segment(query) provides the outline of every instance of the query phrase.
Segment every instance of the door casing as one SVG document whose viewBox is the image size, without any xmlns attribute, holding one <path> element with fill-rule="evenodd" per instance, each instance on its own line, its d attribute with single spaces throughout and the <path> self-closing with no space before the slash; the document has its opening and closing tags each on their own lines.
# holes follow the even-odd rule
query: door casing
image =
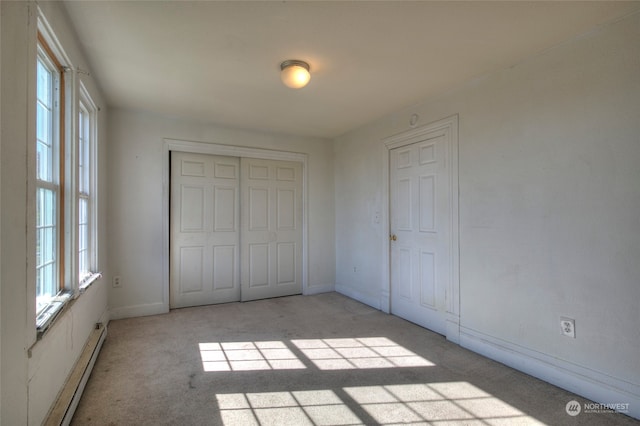
<svg viewBox="0 0 640 426">
<path fill-rule="evenodd" d="M 382 143 L 386 148 L 382 159 L 383 181 L 382 201 L 383 209 L 383 235 L 387 237 L 390 233 L 391 206 L 390 201 L 390 157 L 392 149 L 412 144 L 423 140 L 426 136 L 440 131 L 447 139 L 450 154 L 447 162 L 449 173 L 449 186 L 451 190 L 450 204 L 451 226 L 449 252 L 450 264 L 449 264 L 451 280 L 446 291 L 446 339 L 459 344 L 460 338 L 460 320 L 459 239 L 459 217 L 458 202 L 459 198 L 458 175 L 458 114 L 382 139 Z M 383 281 L 380 296 L 380 307 L 384 312 L 391 313 L 391 269 L 390 242 L 388 238 L 382 238 L 381 248 L 383 261 L 382 266 L 382 273 Z"/>
<path fill-rule="evenodd" d="M 163 201 L 162 216 L 163 229 L 162 234 L 162 242 L 163 262 L 162 266 L 163 286 L 163 312 L 169 312 L 170 292 L 169 284 L 170 280 L 169 270 L 170 262 L 170 162 L 170 153 L 173 151 L 235 157 L 290 161 L 299 162 L 302 166 L 302 291 L 304 295 L 311 294 L 308 283 L 308 199 L 307 195 L 308 181 L 308 154 L 247 147 L 242 147 L 202 142 L 197 142 L 165 138 L 163 142 L 163 162 L 162 197 Z"/>
</svg>

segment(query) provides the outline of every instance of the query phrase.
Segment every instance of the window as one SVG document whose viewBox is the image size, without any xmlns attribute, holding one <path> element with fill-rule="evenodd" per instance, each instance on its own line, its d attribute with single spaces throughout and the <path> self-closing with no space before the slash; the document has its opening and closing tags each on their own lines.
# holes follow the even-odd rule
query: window
<svg viewBox="0 0 640 426">
<path fill-rule="evenodd" d="M 36 326 L 39 333 L 44 332 L 69 300 L 80 293 L 101 275 L 97 272 L 97 218 L 96 214 L 97 192 L 97 108 L 79 77 L 79 71 L 70 66 L 69 59 L 45 23 L 41 21 L 39 25 L 37 55 L 36 60 L 35 173 L 31 175 L 35 183 L 35 264 Z"/>
<path fill-rule="evenodd" d="M 60 279 L 62 258 L 61 225 L 60 214 L 62 202 L 61 198 L 62 194 L 60 182 L 62 136 L 64 115 L 60 93 L 63 86 L 63 75 L 61 66 L 53 56 L 45 43 L 41 40 L 38 47 L 36 95 L 37 99 L 36 116 L 36 310 L 38 314 L 46 307 L 62 288 L 62 283 Z"/>
<path fill-rule="evenodd" d="M 78 112 L 78 121 L 77 168 L 77 206 L 78 210 L 77 217 L 77 249 L 78 281 L 80 288 L 84 288 L 96 278 L 96 256 L 97 252 L 96 239 L 95 197 L 96 153 L 95 119 L 97 109 L 82 85 Z"/>
<path fill-rule="evenodd" d="M 90 199 L 89 188 L 89 133 L 88 135 L 89 121 L 88 112 L 81 102 L 79 114 L 78 161 L 78 274 L 79 282 L 82 283 L 84 279 L 91 275 L 90 267 L 89 254 L 90 234 L 89 236 L 90 225 L 89 220 L 90 210 L 89 203 Z"/>
</svg>

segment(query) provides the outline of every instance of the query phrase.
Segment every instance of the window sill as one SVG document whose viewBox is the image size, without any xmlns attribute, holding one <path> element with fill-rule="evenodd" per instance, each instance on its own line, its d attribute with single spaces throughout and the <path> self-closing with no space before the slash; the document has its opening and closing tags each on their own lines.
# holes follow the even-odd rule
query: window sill
<svg viewBox="0 0 640 426">
<path fill-rule="evenodd" d="M 72 298 L 72 293 L 67 291 L 59 294 L 55 297 L 43 311 L 38 314 L 36 321 L 37 339 L 40 340 L 42 336 L 51 325 Z"/>
<path fill-rule="evenodd" d="M 102 277 L 102 272 L 97 272 L 99 273 L 93 273 L 82 281 L 79 286 L 79 292 L 82 293 L 96 281 Z"/>
<path fill-rule="evenodd" d="M 48 306 L 39 313 L 36 318 L 36 322 L 37 340 L 41 340 L 43 336 L 67 306 L 71 305 L 75 298 L 82 294 L 95 282 L 102 277 L 102 273 L 94 273 L 83 280 L 83 282 L 79 285 L 78 290 L 75 296 L 71 291 L 67 290 L 60 293 L 50 302 Z"/>
</svg>

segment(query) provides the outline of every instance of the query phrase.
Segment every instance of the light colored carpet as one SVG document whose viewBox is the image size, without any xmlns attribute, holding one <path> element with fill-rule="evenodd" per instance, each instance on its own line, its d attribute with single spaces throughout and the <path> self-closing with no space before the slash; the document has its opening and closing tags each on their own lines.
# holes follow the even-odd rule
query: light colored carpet
<svg viewBox="0 0 640 426">
<path fill-rule="evenodd" d="M 447 342 L 443 337 L 393 316 L 387 315 L 336 293 L 313 296 L 300 296 L 175 310 L 166 315 L 111 321 L 108 336 L 74 417 L 72 425 L 349 425 L 366 424 L 507 425 L 530 424 L 579 425 L 636 425 L 640 422 L 620 414 L 582 413 L 574 417 L 567 414 L 565 405 L 573 399 L 584 405 L 584 399 Z"/>
</svg>

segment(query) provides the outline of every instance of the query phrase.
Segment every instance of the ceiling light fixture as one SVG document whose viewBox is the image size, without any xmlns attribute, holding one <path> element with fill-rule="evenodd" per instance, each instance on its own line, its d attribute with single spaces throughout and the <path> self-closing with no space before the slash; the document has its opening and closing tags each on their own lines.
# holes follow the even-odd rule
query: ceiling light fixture
<svg viewBox="0 0 640 426">
<path fill-rule="evenodd" d="M 309 64 L 303 61 L 297 60 L 287 60 L 281 63 L 281 78 L 283 83 L 290 88 L 298 89 L 306 86 L 310 79 Z"/>
</svg>

